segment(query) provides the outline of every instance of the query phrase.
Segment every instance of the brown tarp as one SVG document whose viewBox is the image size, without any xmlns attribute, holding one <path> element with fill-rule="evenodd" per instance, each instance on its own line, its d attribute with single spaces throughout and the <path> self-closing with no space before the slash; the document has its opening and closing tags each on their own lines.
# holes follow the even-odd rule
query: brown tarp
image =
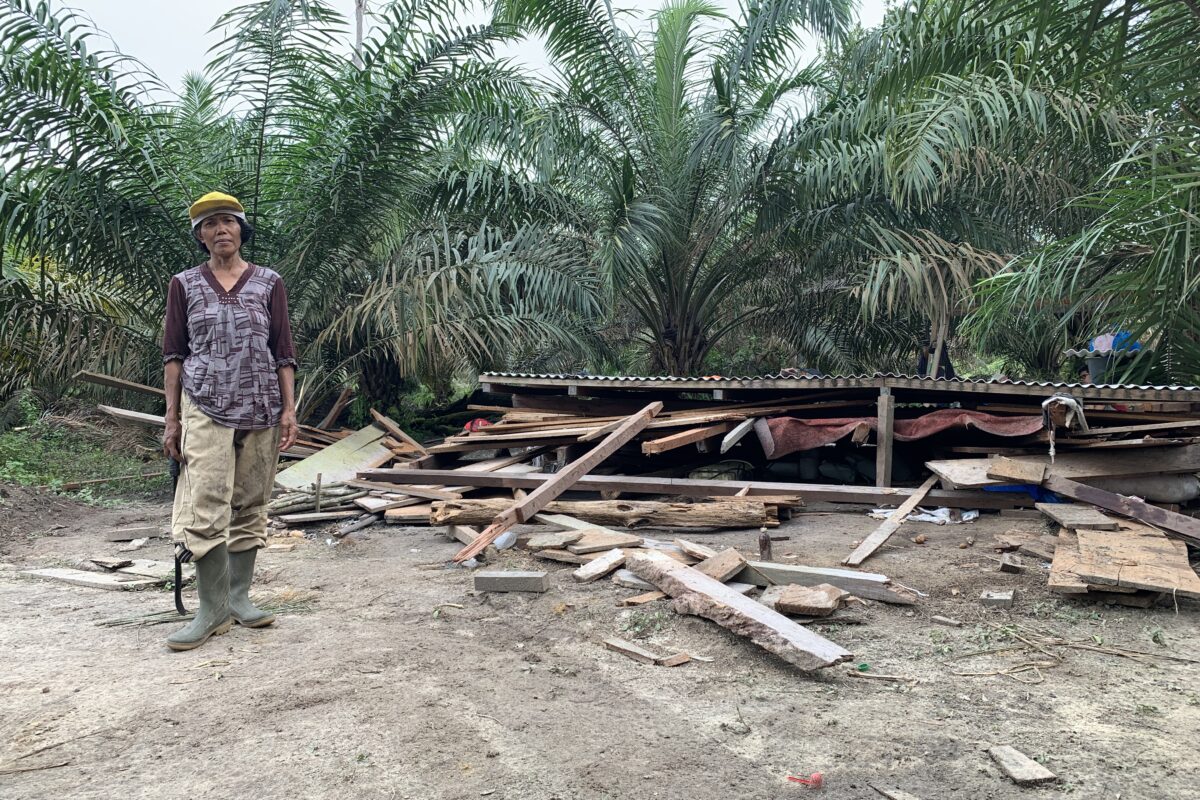
<svg viewBox="0 0 1200 800">
<path fill-rule="evenodd" d="M 828 419 L 802 419 L 791 417 L 780 417 L 757 420 L 755 430 L 768 459 L 780 458 L 794 452 L 808 450 L 835 442 L 851 434 L 856 442 L 865 442 L 868 432 L 877 428 L 877 418 L 872 416 Z M 894 440 L 899 441 L 914 441 L 951 429 L 967 430 L 972 429 L 999 436 L 1016 437 L 1034 434 L 1043 429 L 1042 416 L 999 416 L 977 411 L 957 409 L 940 409 L 912 419 L 897 419 L 894 423 Z"/>
</svg>

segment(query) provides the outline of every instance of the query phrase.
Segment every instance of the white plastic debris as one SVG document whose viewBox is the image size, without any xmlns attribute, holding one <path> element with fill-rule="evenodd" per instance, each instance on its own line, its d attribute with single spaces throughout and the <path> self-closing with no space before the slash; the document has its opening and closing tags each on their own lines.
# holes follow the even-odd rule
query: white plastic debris
<svg viewBox="0 0 1200 800">
<path fill-rule="evenodd" d="M 958 511 L 943 507 L 931 510 L 919 508 L 905 518 L 905 522 L 927 522 L 940 525 L 967 523 L 972 522 L 979 518 L 979 510 Z M 889 509 L 874 509 L 869 516 L 876 519 L 887 519 L 894 511 Z"/>
</svg>

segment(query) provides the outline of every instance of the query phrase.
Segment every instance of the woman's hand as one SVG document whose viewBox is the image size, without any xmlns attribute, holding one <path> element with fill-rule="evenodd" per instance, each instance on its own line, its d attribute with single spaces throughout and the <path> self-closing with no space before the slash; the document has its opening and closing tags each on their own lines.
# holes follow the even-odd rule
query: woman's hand
<svg viewBox="0 0 1200 800">
<path fill-rule="evenodd" d="M 282 452 L 294 445 L 298 437 L 298 426 L 295 409 L 283 411 L 280 421 L 280 436 L 279 451 Z"/>
<path fill-rule="evenodd" d="M 165 420 L 165 430 L 163 436 L 163 448 L 166 455 L 177 462 L 181 464 L 185 461 L 181 451 L 181 440 L 182 432 L 181 423 L 178 415 L 167 414 Z"/>
</svg>

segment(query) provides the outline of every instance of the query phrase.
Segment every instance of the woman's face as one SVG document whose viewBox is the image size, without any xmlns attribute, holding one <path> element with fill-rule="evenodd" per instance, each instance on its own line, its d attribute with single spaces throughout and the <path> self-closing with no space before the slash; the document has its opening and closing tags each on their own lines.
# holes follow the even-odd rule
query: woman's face
<svg viewBox="0 0 1200 800">
<path fill-rule="evenodd" d="M 199 225 L 198 234 L 201 241 L 208 249 L 211 255 L 225 257 L 234 255 L 238 252 L 242 243 L 241 238 L 241 230 L 238 219 L 232 215 L 221 213 L 207 218 Z"/>
</svg>

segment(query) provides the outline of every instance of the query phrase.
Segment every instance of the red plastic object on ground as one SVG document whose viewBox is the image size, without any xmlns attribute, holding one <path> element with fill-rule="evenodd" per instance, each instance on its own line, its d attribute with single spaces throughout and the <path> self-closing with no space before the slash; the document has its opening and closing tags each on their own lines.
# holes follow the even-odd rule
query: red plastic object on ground
<svg viewBox="0 0 1200 800">
<path fill-rule="evenodd" d="M 802 784 L 814 789 L 818 789 L 822 787 L 823 783 L 823 777 L 821 772 L 813 772 L 809 778 L 804 778 L 788 775 L 787 778 L 790 781 Z"/>
<path fill-rule="evenodd" d="M 477 418 L 467 422 L 464 426 L 464 431 L 469 433 L 477 431 L 485 427 L 491 426 L 491 422 L 483 418 Z"/>
</svg>

